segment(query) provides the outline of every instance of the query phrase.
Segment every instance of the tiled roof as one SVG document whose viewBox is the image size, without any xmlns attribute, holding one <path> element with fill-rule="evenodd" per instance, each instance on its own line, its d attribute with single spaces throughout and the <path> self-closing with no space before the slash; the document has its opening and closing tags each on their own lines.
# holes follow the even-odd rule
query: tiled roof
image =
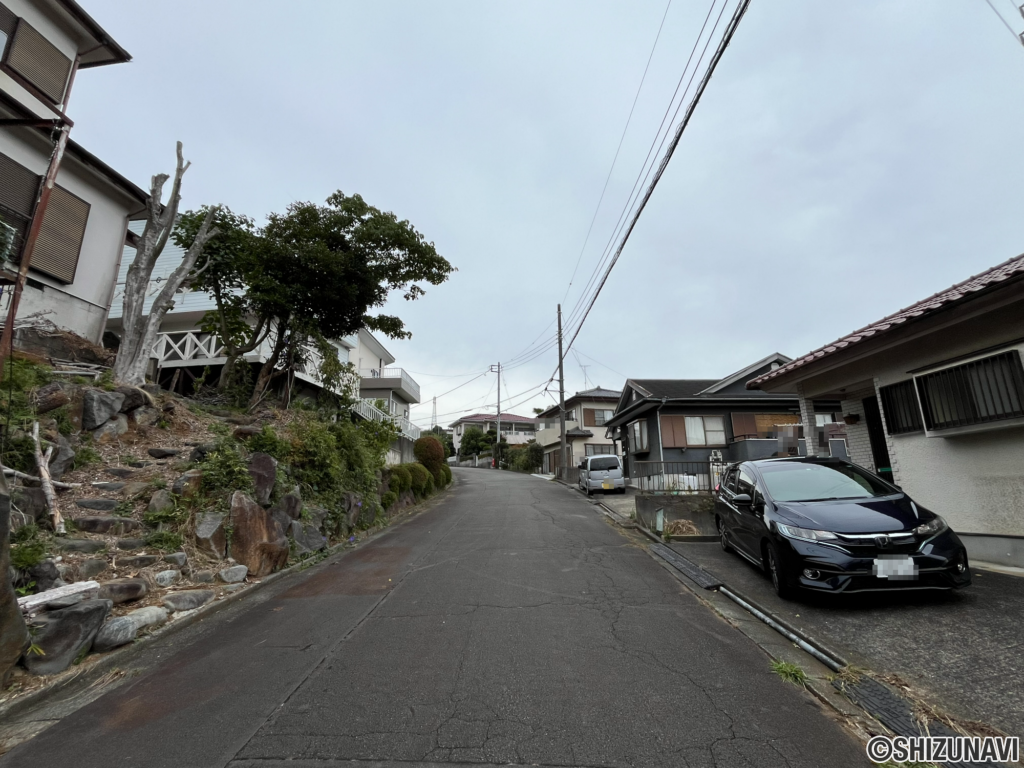
<svg viewBox="0 0 1024 768">
<path fill-rule="evenodd" d="M 575 398 L 605 398 L 618 399 L 621 394 L 621 390 L 611 390 L 599 387 L 575 393 Z"/>
<path fill-rule="evenodd" d="M 788 363 L 747 383 L 747 388 L 755 388 L 766 382 L 795 370 L 827 356 L 832 355 L 860 342 L 886 332 L 906 322 L 939 310 L 952 303 L 968 298 L 973 294 L 993 287 L 1024 272 L 1024 255 L 1020 255 L 912 305 Z"/>
<path fill-rule="evenodd" d="M 574 427 L 566 431 L 566 436 L 571 438 L 572 437 L 581 437 L 588 438 L 593 437 L 593 432 L 589 430 L 583 429 L 578 427 Z"/>
</svg>

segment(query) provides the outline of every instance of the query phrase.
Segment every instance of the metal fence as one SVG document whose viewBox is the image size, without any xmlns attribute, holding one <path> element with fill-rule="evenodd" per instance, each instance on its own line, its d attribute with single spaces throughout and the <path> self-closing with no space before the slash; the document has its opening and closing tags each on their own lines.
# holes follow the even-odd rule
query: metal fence
<svg viewBox="0 0 1024 768">
<path fill-rule="evenodd" d="M 715 462 L 677 462 L 635 461 L 632 466 L 633 472 L 631 483 L 641 492 L 648 493 L 681 495 L 688 494 L 710 493 L 719 482 L 726 464 Z"/>
</svg>

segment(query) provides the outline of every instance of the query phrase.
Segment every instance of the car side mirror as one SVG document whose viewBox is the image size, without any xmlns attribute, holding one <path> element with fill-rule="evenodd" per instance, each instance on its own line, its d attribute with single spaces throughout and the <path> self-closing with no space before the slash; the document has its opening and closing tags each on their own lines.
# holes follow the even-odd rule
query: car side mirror
<svg viewBox="0 0 1024 768">
<path fill-rule="evenodd" d="M 742 506 L 748 506 L 752 503 L 751 495 L 744 493 L 742 494 L 738 494 L 733 497 L 732 501 L 735 505 Z"/>
</svg>

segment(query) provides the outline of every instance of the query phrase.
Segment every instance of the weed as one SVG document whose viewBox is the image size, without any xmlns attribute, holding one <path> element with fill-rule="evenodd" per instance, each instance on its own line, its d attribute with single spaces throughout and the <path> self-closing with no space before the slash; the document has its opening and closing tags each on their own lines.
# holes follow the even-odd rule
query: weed
<svg viewBox="0 0 1024 768">
<path fill-rule="evenodd" d="M 11 563 L 17 570 L 26 570 L 40 563 L 44 558 L 46 551 L 44 543 L 38 539 L 35 539 L 12 546 L 10 552 Z"/>
<path fill-rule="evenodd" d="M 76 470 L 102 461 L 102 457 L 97 450 L 88 444 L 81 446 L 76 450 L 72 465 L 72 468 Z"/>
<path fill-rule="evenodd" d="M 779 661 L 771 661 L 771 669 L 781 678 L 786 681 L 799 685 L 805 685 L 807 680 L 806 673 L 797 665 L 789 662 Z"/>
<path fill-rule="evenodd" d="M 35 581 L 30 581 L 24 586 L 15 588 L 16 593 L 20 596 L 25 596 L 32 593 L 33 588 L 37 585 Z"/>
<path fill-rule="evenodd" d="M 174 497 L 175 503 L 170 509 L 158 511 L 151 511 L 147 510 L 143 515 L 143 521 L 147 526 L 155 528 L 159 526 L 166 526 L 177 528 L 187 521 L 189 514 L 189 509 L 183 505 L 179 504 L 177 497 Z"/>
<path fill-rule="evenodd" d="M 107 391 L 113 391 L 116 387 L 112 369 L 106 369 L 95 381 L 95 385 Z"/>
<path fill-rule="evenodd" d="M 19 528 L 11 534 L 11 541 L 15 544 L 19 544 L 31 541 L 37 538 L 39 534 L 39 530 L 35 523 L 29 523 Z"/>
<path fill-rule="evenodd" d="M 91 385 L 94 383 L 92 379 L 82 376 L 74 376 L 70 378 L 70 382 L 77 385 L 82 386 L 86 386 Z"/>
<path fill-rule="evenodd" d="M 146 545 L 155 549 L 166 552 L 177 552 L 181 550 L 183 543 L 183 536 L 179 533 L 168 531 L 157 531 L 149 534 L 146 538 Z"/>
<path fill-rule="evenodd" d="M 842 686 L 858 684 L 865 674 L 864 670 L 856 666 L 848 665 L 838 672 L 828 677 L 830 682 L 837 682 Z"/>
<path fill-rule="evenodd" d="M 29 655 L 46 656 L 45 652 L 39 645 L 35 643 L 31 643 L 25 652 L 25 656 Z"/>
<path fill-rule="evenodd" d="M 152 480 L 150 484 L 153 488 L 158 490 L 162 490 L 167 488 L 167 481 L 162 478 L 157 478 Z"/>
<path fill-rule="evenodd" d="M 291 449 L 291 444 L 278 436 L 275 430 L 269 425 L 265 425 L 260 432 L 248 439 L 248 446 L 252 451 L 266 453 L 281 461 L 287 460 Z"/>
<path fill-rule="evenodd" d="M 75 666 L 79 665 L 85 658 L 89 653 L 91 646 L 89 645 L 84 645 L 80 650 L 72 663 Z"/>
<path fill-rule="evenodd" d="M 121 453 L 118 458 L 119 463 L 124 464 L 130 464 L 137 461 L 136 457 L 131 454 L 125 453 Z"/>
<path fill-rule="evenodd" d="M 59 433 L 65 436 L 71 435 L 74 430 L 74 425 L 71 419 L 70 412 L 70 406 L 64 405 L 50 412 L 50 416 L 55 420 L 57 427 Z"/>
<path fill-rule="evenodd" d="M 170 429 L 171 423 L 168 419 L 161 415 L 155 423 L 155 426 L 161 429 L 165 430 Z"/>
</svg>

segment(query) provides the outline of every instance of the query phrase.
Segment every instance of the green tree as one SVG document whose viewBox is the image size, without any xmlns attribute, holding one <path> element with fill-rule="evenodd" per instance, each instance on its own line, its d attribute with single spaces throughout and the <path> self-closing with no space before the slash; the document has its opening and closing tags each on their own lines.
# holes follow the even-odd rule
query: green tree
<svg viewBox="0 0 1024 768">
<path fill-rule="evenodd" d="M 486 450 L 493 444 L 493 439 L 489 444 L 486 440 L 486 436 L 480 427 L 476 426 L 468 426 L 465 431 L 461 441 L 459 454 L 463 457 L 474 455 Z"/>
<path fill-rule="evenodd" d="M 336 348 L 329 342 L 367 327 L 393 338 L 411 337 L 399 317 L 370 313 L 383 306 L 392 291 L 401 291 L 406 300 L 414 300 L 426 293 L 420 283 L 441 284 L 455 270 L 409 222 L 367 204 L 360 195 L 348 196 L 339 191 L 329 197 L 324 205 L 302 202 L 292 204 L 284 214 L 271 214 L 262 230 L 254 231 L 243 217 L 232 218 L 234 239 L 221 250 L 217 263 L 197 277 L 208 291 L 221 293 L 217 318 L 208 324 L 231 338 L 232 350 L 254 349 L 269 338 L 272 350 L 259 372 L 250 401 L 251 406 L 264 397 L 274 379 L 309 363 L 309 348 L 316 349 L 322 361 L 320 371 L 326 387 L 339 384 L 343 376 Z M 187 226 L 193 226 L 191 217 L 199 214 L 186 214 Z"/>
</svg>

